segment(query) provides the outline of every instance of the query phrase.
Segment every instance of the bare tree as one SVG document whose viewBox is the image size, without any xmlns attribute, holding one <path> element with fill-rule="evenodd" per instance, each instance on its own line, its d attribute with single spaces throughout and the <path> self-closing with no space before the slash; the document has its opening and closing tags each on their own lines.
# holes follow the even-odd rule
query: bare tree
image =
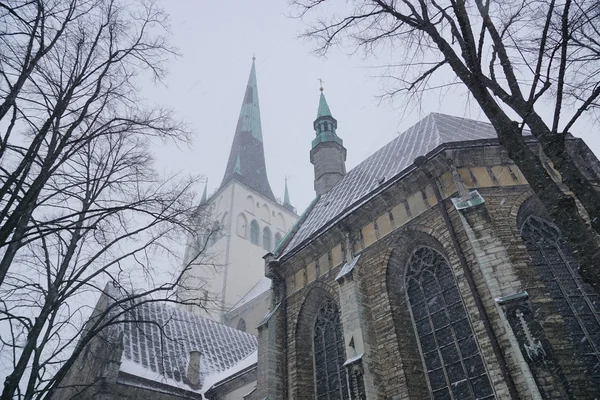
<svg viewBox="0 0 600 400">
<path fill-rule="evenodd" d="M 597 235 L 600 231 L 600 194 L 576 164 L 565 145 L 565 138 L 573 124 L 584 115 L 597 112 L 600 93 L 599 69 L 600 65 L 600 7 L 596 0 L 476 0 L 469 2 L 462 0 L 354 0 L 341 13 L 328 15 L 327 0 L 293 1 L 304 19 L 314 15 L 304 36 L 317 40 L 319 53 L 326 53 L 334 44 L 349 43 L 368 52 L 376 52 L 382 49 L 400 53 L 404 60 L 394 65 L 387 66 L 387 76 L 393 77 L 397 87 L 389 93 L 394 96 L 400 93 L 421 93 L 432 88 L 431 81 L 437 78 L 440 86 L 461 84 L 475 100 L 494 127 L 509 156 L 517 165 L 571 246 L 579 262 L 582 276 L 600 291 L 600 254 Z M 563 181 L 582 204 L 590 218 L 592 230 L 579 213 L 575 199 L 564 193 L 552 179 L 535 151 L 527 146 L 522 134 L 525 126 L 536 137 L 543 151 L 562 175 Z M 553 106 L 552 120 L 548 124 L 540 114 L 541 103 Z M 508 106 L 513 113 L 509 114 L 501 106 Z"/>
<path fill-rule="evenodd" d="M 204 234 L 208 239 L 220 229 L 210 222 L 210 210 L 196 206 L 192 191 L 197 179 L 159 175 L 152 167 L 151 145 L 168 140 L 186 143 L 190 138 L 188 130 L 173 118 L 170 110 L 149 105 L 139 95 L 139 75 L 163 79 L 165 61 L 176 53 L 167 42 L 167 16 L 150 0 L 15 0 L 0 2 L 0 92 L 0 137 L 0 364 L 9 367 L 0 399 L 23 399 L 44 398 L 60 380 L 82 348 L 99 329 L 91 328 L 82 333 L 81 327 L 89 311 L 89 296 L 108 281 L 118 282 L 131 295 L 121 300 L 125 302 L 143 298 L 147 301 L 175 301 L 174 289 L 190 266 L 166 274 L 161 263 L 179 260 L 178 249 L 183 237 L 197 231 L 199 223 L 206 223 Z M 211 266 L 212 261 L 205 251 L 206 241 L 191 262 Z M 187 299 L 198 306 L 199 299 Z"/>
</svg>

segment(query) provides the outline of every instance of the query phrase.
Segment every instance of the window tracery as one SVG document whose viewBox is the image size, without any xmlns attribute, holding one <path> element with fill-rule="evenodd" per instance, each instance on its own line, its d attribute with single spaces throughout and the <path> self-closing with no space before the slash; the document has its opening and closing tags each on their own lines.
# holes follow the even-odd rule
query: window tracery
<svg viewBox="0 0 600 400">
<path fill-rule="evenodd" d="M 347 379 L 345 370 L 343 366 L 345 360 L 344 341 L 340 325 L 338 308 L 331 300 L 327 300 L 320 306 L 314 328 L 314 355 L 315 375 L 317 400 L 345 400 L 349 399 Z"/>
<path fill-rule="evenodd" d="M 444 257 L 438 252 L 428 247 L 420 247 L 412 255 L 408 263 L 406 279 L 408 301 L 412 312 L 412 316 L 429 385 L 434 399 L 493 399 L 494 394 L 461 297 L 450 266 Z"/>
<path fill-rule="evenodd" d="M 564 320 L 574 345 L 578 350 L 588 371 L 588 375 L 600 383 L 600 298 L 590 285 L 583 282 L 577 271 L 578 265 L 557 227 L 545 220 L 535 216 L 531 216 L 526 219 L 521 228 L 521 234 L 533 261 L 537 267 L 549 291 L 554 303 Z"/>
</svg>

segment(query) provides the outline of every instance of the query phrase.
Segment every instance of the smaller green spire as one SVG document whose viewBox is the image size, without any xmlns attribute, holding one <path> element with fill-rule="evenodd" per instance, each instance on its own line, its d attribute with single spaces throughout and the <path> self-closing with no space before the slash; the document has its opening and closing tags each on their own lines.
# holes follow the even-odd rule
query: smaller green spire
<svg viewBox="0 0 600 400">
<path fill-rule="evenodd" d="M 235 163 L 234 169 L 234 173 L 241 175 L 241 169 L 240 156 L 238 151 L 237 157 Z"/>
<path fill-rule="evenodd" d="M 287 180 L 287 176 L 285 179 L 285 183 L 284 200 L 284 206 L 291 206 L 288 189 Z"/>
<path fill-rule="evenodd" d="M 203 204 L 207 202 L 207 183 L 206 181 L 204 188 L 200 204 Z"/>
<path fill-rule="evenodd" d="M 316 147 L 319 143 L 326 142 L 335 142 L 343 146 L 343 140 L 336 135 L 337 121 L 332 115 L 324 95 L 323 90 L 321 86 L 320 91 L 321 91 L 317 116 L 316 120 L 313 122 L 313 126 L 316 132 L 316 137 L 312 142 L 312 148 Z"/>
<path fill-rule="evenodd" d="M 325 97 L 323 93 L 322 88 L 321 90 L 318 111 L 317 115 L 317 119 L 320 117 L 327 116 L 331 117 L 332 115 L 329 107 Z"/>
</svg>

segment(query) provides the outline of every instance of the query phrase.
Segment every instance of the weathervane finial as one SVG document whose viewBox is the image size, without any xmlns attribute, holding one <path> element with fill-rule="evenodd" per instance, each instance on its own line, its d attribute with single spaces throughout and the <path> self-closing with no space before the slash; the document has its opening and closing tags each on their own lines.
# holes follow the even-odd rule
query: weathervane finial
<svg viewBox="0 0 600 400">
<path fill-rule="evenodd" d="M 256 60 L 255 53 L 253 53 L 253 55 L 252 60 L 255 61 Z"/>
<path fill-rule="evenodd" d="M 320 83 L 320 89 L 319 89 L 322 93 L 324 89 L 323 88 L 323 80 L 320 78 L 318 79 Z"/>
</svg>

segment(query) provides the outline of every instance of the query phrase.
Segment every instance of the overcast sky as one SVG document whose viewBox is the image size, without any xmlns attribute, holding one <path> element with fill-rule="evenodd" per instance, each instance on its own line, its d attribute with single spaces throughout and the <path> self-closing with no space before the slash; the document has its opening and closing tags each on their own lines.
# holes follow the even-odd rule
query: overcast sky
<svg viewBox="0 0 600 400">
<path fill-rule="evenodd" d="M 171 63 L 165 87 L 146 88 L 149 99 L 172 107 L 180 118 L 187 122 L 195 132 L 194 146 L 189 149 L 159 148 L 157 158 L 161 168 L 205 175 L 208 179 L 209 194 L 217 189 L 222 179 L 235 129 L 251 65 L 251 55 L 255 54 L 267 170 L 272 189 L 277 197 L 283 197 L 284 180 L 287 175 L 291 199 L 300 214 L 314 197 L 313 182 L 313 168 L 309 160 L 310 144 L 315 135 L 311 124 L 316 116 L 319 93 L 319 78 L 323 79 L 326 96 L 333 115 L 338 121 L 338 134 L 344 141 L 348 156 L 346 165 L 349 170 L 430 112 L 439 112 L 480 120 L 486 119 L 476 107 L 468 107 L 468 98 L 453 92 L 442 97 L 435 92 L 407 110 L 403 101 L 381 103 L 377 97 L 385 86 L 374 67 L 386 62 L 386 57 L 396 61 L 404 56 L 400 51 L 376 59 L 372 57 L 364 59 L 361 54 L 349 56 L 349 49 L 333 49 L 325 60 L 311 53 L 316 44 L 297 38 L 305 26 L 305 21 L 290 17 L 294 12 L 285 1 L 267 1 L 249 0 L 229 1 L 163 0 L 164 7 L 171 16 L 172 41 L 182 54 L 181 58 Z M 580 124 L 577 129 L 588 134 L 584 138 L 596 153 L 600 154 L 600 142 L 592 124 Z"/>
</svg>

